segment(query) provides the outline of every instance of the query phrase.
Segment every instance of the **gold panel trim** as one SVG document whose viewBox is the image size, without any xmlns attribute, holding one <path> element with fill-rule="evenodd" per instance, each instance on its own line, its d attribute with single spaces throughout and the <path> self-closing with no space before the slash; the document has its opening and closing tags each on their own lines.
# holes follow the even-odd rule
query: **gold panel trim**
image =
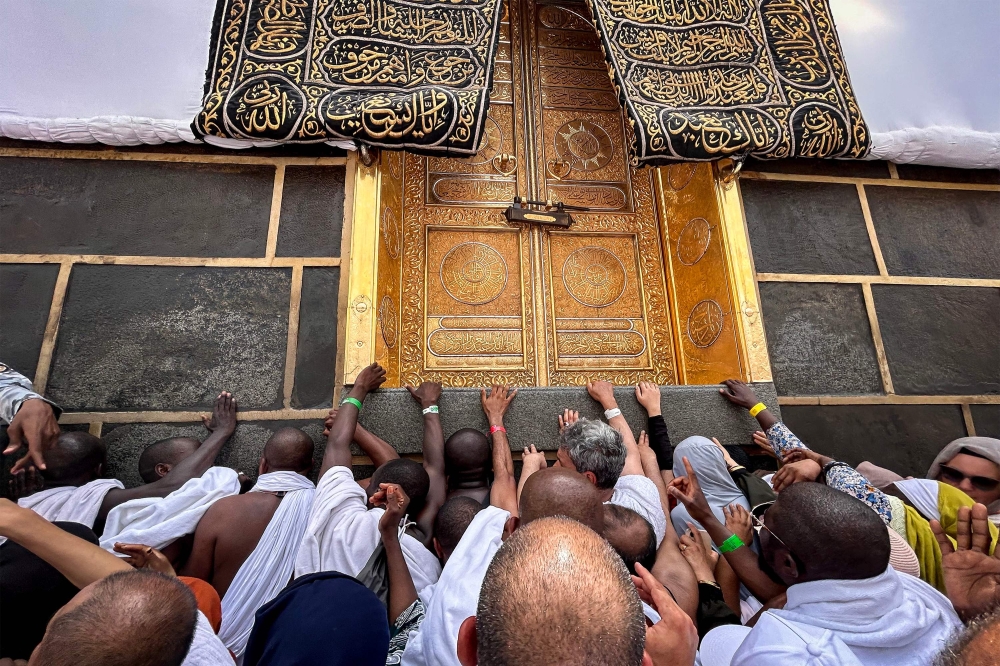
<svg viewBox="0 0 1000 666">
<path fill-rule="evenodd" d="M 381 174 L 378 164 L 366 168 L 357 158 L 357 153 L 351 153 L 348 165 L 345 198 L 345 210 L 351 210 L 352 229 L 349 253 L 341 259 L 346 262 L 349 285 L 346 315 L 346 335 L 344 353 L 345 358 L 343 384 L 352 384 L 358 373 L 375 359 L 376 318 L 375 313 L 379 230 Z"/>
</svg>

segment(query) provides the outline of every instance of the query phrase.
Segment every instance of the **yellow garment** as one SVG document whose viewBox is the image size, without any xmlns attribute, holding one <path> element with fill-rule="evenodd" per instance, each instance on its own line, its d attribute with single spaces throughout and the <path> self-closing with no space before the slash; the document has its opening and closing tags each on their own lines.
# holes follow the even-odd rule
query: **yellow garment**
<svg viewBox="0 0 1000 666">
<path fill-rule="evenodd" d="M 911 506 L 906 504 L 906 533 L 907 541 L 916 554 L 920 564 L 921 578 L 945 594 L 941 550 L 927 519 Z M 951 486 L 938 482 L 938 505 L 941 527 L 954 545 L 956 533 L 958 511 L 961 506 L 973 506 L 974 501 L 963 492 Z M 992 555 L 996 546 L 998 535 L 998 528 L 990 522 L 989 526 L 991 538 L 989 551 Z"/>
</svg>

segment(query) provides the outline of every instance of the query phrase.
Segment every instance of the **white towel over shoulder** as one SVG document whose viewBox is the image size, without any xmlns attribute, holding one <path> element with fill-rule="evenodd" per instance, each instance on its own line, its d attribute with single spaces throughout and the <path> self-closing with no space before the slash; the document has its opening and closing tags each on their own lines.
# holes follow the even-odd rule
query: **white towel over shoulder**
<svg viewBox="0 0 1000 666">
<path fill-rule="evenodd" d="M 250 492 L 286 492 L 254 550 L 240 568 L 222 600 L 222 620 L 219 637 L 240 663 L 253 626 L 256 611 L 276 596 L 291 580 L 297 551 L 307 525 L 316 486 L 307 478 L 294 472 L 280 471 L 261 475 Z"/>
<path fill-rule="evenodd" d="M 78 487 L 60 487 L 44 490 L 20 499 L 18 505 L 32 510 L 51 522 L 60 521 L 80 523 L 92 528 L 95 522 L 106 494 L 111 490 L 124 488 L 122 482 L 116 479 L 98 479 Z"/>
<path fill-rule="evenodd" d="M 101 547 L 110 551 L 116 542 L 143 544 L 160 550 L 187 534 L 193 534 L 198 523 L 209 507 L 221 498 L 239 493 L 240 486 L 237 472 L 227 467 L 212 467 L 200 477 L 190 479 L 178 489 L 166 496 L 134 499 L 113 508 L 109 513 L 100 543 Z"/>
</svg>

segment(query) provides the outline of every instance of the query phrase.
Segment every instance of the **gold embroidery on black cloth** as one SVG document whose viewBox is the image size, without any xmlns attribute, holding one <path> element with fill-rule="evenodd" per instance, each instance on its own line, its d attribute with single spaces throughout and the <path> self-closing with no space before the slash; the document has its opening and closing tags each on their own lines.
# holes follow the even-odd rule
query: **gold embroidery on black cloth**
<svg viewBox="0 0 1000 666">
<path fill-rule="evenodd" d="M 219 0 L 203 108 L 192 124 L 195 135 L 280 142 L 307 142 L 349 140 L 382 147 L 405 148 L 438 155 L 474 155 L 479 147 L 485 122 L 501 20 L 502 0 L 451 0 L 442 3 L 417 0 Z"/>
<path fill-rule="evenodd" d="M 870 137 L 853 93 L 827 0 L 588 0 L 614 80 L 634 130 L 633 156 L 638 164 L 653 164 L 676 160 L 713 160 L 728 156 L 750 154 L 761 158 L 812 157 L 863 157 L 870 150 Z"/>
</svg>

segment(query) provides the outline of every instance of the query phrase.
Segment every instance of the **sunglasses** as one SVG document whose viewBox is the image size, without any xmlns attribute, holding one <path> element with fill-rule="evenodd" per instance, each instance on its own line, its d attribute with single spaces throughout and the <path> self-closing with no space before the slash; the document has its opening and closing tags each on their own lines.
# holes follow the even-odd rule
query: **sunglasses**
<svg viewBox="0 0 1000 666">
<path fill-rule="evenodd" d="M 761 530 L 767 531 L 769 535 L 775 539 L 792 557 L 796 561 L 801 568 L 802 566 L 801 561 L 789 547 L 769 528 L 765 525 L 762 519 L 751 513 L 751 517 L 755 528 L 759 535 Z"/>
<path fill-rule="evenodd" d="M 1000 480 L 981 476 L 969 476 L 954 468 L 941 464 L 939 471 L 939 479 L 955 484 L 960 484 L 963 480 L 968 479 L 973 487 L 981 491 L 987 492 L 995 490 L 1000 484 Z"/>
</svg>

